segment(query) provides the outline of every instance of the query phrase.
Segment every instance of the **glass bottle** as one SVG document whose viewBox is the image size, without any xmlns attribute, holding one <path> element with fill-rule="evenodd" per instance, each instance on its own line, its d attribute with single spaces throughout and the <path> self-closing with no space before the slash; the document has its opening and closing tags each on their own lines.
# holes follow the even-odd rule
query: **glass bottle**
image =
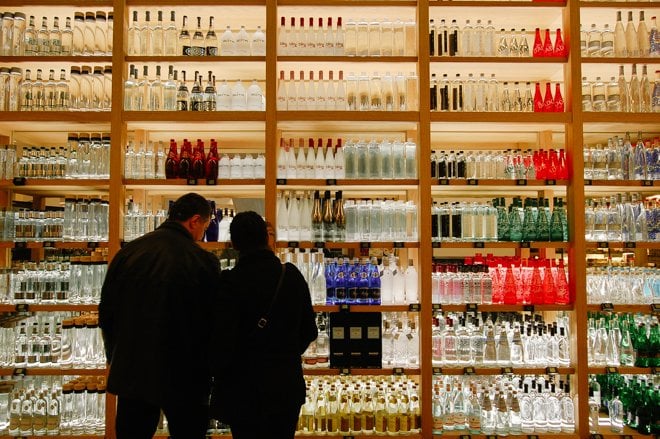
<svg viewBox="0 0 660 439">
<path fill-rule="evenodd" d="M 191 43 L 191 38 L 190 34 L 188 30 L 187 23 L 188 17 L 184 15 L 182 19 L 182 26 L 178 36 L 178 40 L 177 45 L 178 49 L 178 53 L 184 56 L 192 56 L 193 54 Z"/>
<path fill-rule="evenodd" d="M 628 10 L 628 20 L 626 24 L 625 30 L 626 50 L 626 55 L 630 57 L 636 57 L 640 55 L 639 47 L 639 43 L 637 34 L 637 30 L 633 22 L 633 12 Z"/>
<path fill-rule="evenodd" d="M 601 33 L 601 48 L 599 56 L 606 57 L 610 57 L 614 56 L 614 38 L 615 40 L 614 32 L 609 28 L 609 24 L 606 23 Z"/>
<path fill-rule="evenodd" d="M 617 11 L 617 16 L 614 33 L 614 57 L 623 57 L 628 56 L 628 53 L 626 43 L 626 33 L 622 21 L 621 11 Z"/>
<path fill-rule="evenodd" d="M 206 56 L 205 38 L 201 26 L 201 17 L 197 17 L 197 26 L 191 40 L 191 56 Z"/>
</svg>

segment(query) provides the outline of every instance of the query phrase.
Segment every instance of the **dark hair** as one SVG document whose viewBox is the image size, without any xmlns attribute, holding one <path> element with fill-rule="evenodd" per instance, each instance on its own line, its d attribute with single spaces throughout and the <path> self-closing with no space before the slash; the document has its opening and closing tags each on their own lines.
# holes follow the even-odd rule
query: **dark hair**
<svg viewBox="0 0 660 439">
<path fill-rule="evenodd" d="M 193 216 L 198 215 L 205 220 L 211 217 L 211 209 L 207 200 L 202 196 L 196 193 L 187 193 L 171 203 L 168 216 L 169 220 L 177 221 L 181 222 L 189 219 Z"/>
<path fill-rule="evenodd" d="M 234 248 L 240 252 L 248 252 L 268 247 L 268 233 L 266 223 L 260 215 L 253 211 L 245 211 L 235 215 L 230 225 L 230 230 L 231 240 Z"/>
</svg>

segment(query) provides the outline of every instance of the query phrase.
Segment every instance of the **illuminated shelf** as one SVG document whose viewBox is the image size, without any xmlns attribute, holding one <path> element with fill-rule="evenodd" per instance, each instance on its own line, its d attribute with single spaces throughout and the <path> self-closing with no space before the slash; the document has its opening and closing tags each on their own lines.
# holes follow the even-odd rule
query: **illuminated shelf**
<svg viewBox="0 0 660 439">
<path fill-rule="evenodd" d="M 0 248 L 25 248 L 34 249 L 47 248 L 78 249 L 86 249 L 103 248 L 108 247 L 108 242 L 82 241 L 51 241 L 45 240 L 40 242 L 28 241 L 15 242 L 13 241 L 0 241 Z"/>
<path fill-rule="evenodd" d="M 100 112 L 86 111 L 0 111 L 0 122 L 66 122 L 89 123 L 100 123 L 104 122 L 109 123 L 111 118 L 111 113 L 107 111 Z M 33 125 L 31 128 L 34 129 Z"/>
<path fill-rule="evenodd" d="M 466 367 L 434 367 L 434 374 L 451 375 L 462 375 L 466 374 L 481 375 L 500 375 L 504 372 L 502 367 L 495 367 L 491 368 L 468 366 Z M 520 367 L 507 367 L 506 373 L 526 375 L 543 375 L 549 373 L 546 367 L 528 367 L 522 366 Z M 571 367 L 556 367 L 551 372 L 563 375 L 575 374 L 575 368 Z M 467 369 L 469 372 L 465 373 Z"/>
<path fill-rule="evenodd" d="M 505 437 L 508 439 L 528 439 L 531 437 L 539 439 L 554 439 L 558 438 L 563 439 L 576 439 L 580 437 L 577 433 L 551 433 L 539 434 L 535 433 L 530 435 L 526 434 L 521 434 L 517 435 L 513 434 L 509 434 Z M 443 431 L 442 435 L 432 435 L 433 438 L 438 439 L 449 437 L 456 438 L 460 438 L 467 435 L 471 439 L 493 439 L 503 437 L 498 435 L 490 434 L 492 435 L 478 434 L 467 434 L 468 430 L 459 431 L 453 430 L 455 431 Z"/>
<path fill-rule="evenodd" d="M 432 185 L 434 190 L 440 189 L 447 186 L 492 186 L 505 187 L 509 186 L 513 187 L 536 186 L 544 187 L 563 186 L 568 186 L 568 180 L 558 179 L 548 179 L 544 180 L 530 179 L 449 179 L 434 179 L 436 182 Z"/>
<path fill-rule="evenodd" d="M 0 368 L 0 375 L 6 376 L 17 375 L 40 376 L 52 376 L 75 375 L 98 376 L 102 376 L 106 375 L 107 369 L 88 369 L 72 368 L 68 369 L 54 368 L 28 368 L 18 367 L 16 368 Z"/>
<path fill-rule="evenodd" d="M 562 1 L 517 1 L 495 0 L 491 1 L 485 0 L 479 0 L 471 1 L 467 0 L 451 1 L 445 1 L 429 0 L 429 7 L 440 6 L 459 6 L 463 7 L 467 6 L 472 7 L 546 7 L 565 7 L 566 3 Z"/>
<path fill-rule="evenodd" d="M 466 312 L 477 311 L 500 312 L 522 312 L 526 311 L 530 312 L 559 311 L 571 311 L 575 308 L 573 304 L 562 305 L 554 304 L 538 304 L 534 305 L 530 304 L 523 305 L 523 304 L 510 305 L 506 304 L 432 304 L 434 312 Z"/>
<path fill-rule="evenodd" d="M 137 122 L 207 122 L 211 121 L 216 122 L 221 122 L 266 121 L 266 116 L 264 111 L 212 111 L 208 112 L 178 111 L 160 111 L 156 112 L 146 111 L 123 111 L 123 117 L 124 121 Z"/>
<path fill-rule="evenodd" d="M 378 376 L 401 375 L 420 375 L 420 369 L 416 368 L 338 368 L 315 368 L 313 369 L 303 369 L 303 374 L 308 376 L 315 375 L 315 376 L 322 375 L 347 375 L 372 376 L 370 375 Z"/>
<path fill-rule="evenodd" d="M 503 241 L 493 242 L 486 242 L 479 241 L 475 242 L 433 242 L 432 244 L 433 248 L 511 248 L 515 249 L 522 248 L 556 248 L 567 249 L 571 246 L 569 242 L 549 242 L 543 241 L 521 242 L 507 242 Z"/>
<path fill-rule="evenodd" d="M 353 63 L 380 63 L 384 62 L 391 63 L 401 63 L 405 62 L 416 63 L 419 59 L 415 56 L 323 56 L 289 55 L 281 55 L 277 57 L 277 62 L 330 62 Z"/>
<path fill-rule="evenodd" d="M 660 113 L 634 113 L 612 112 L 583 112 L 582 118 L 585 123 L 594 122 L 619 123 L 623 122 L 626 123 L 660 123 Z M 627 8 L 634 7 L 628 3 L 624 3 L 625 7 Z"/>
<path fill-rule="evenodd" d="M 584 64 L 610 64 L 608 63 L 617 64 L 660 64 L 660 59 L 656 58 L 646 57 L 582 57 L 580 61 Z M 626 7 L 628 7 L 628 3 L 626 3 Z"/>
<path fill-rule="evenodd" d="M 572 113 L 567 112 L 561 113 L 545 113 L 523 112 L 431 112 L 431 122 L 493 122 L 516 123 L 570 123 L 572 119 Z"/>
<path fill-rule="evenodd" d="M 238 4 L 243 5 L 265 5 L 267 0 L 241 0 L 240 4 L 233 0 L 194 0 L 188 3 L 184 4 L 179 0 L 126 0 L 126 6 L 149 6 L 153 7 L 166 6 L 187 6 L 193 8 L 196 6 L 203 6 L 207 5 L 212 6 L 234 6 Z"/>
<path fill-rule="evenodd" d="M 50 62 L 77 63 L 93 64 L 96 63 L 112 63 L 112 56 L 97 56 L 75 55 L 71 55 L 63 56 L 59 55 L 53 56 L 34 56 L 0 56 L 0 63 L 16 63 L 29 62 L 33 63 L 37 62 L 41 64 L 46 64 Z M 83 5 L 87 6 L 91 6 L 90 2 Z"/>
<path fill-rule="evenodd" d="M 457 56 L 431 56 L 430 59 L 431 63 L 517 63 L 531 64 L 534 63 L 548 64 L 555 63 L 567 63 L 567 57 L 489 57 L 483 56 L 479 57 Z"/>
<path fill-rule="evenodd" d="M 356 1 L 354 0 L 278 0 L 278 6 L 357 6 Z M 412 0 L 363 0 L 359 2 L 359 6 L 383 6 L 387 7 L 396 6 L 408 6 L 413 7 L 417 6 L 417 2 Z"/>
<path fill-rule="evenodd" d="M 637 248 L 650 249 L 656 249 L 660 248 L 660 242 L 619 242 L 615 241 L 595 242 L 590 241 L 585 243 L 585 248 L 590 249 L 608 248 L 625 249 L 633 249 Z"/>
<path fill-rule="evenodd" d="M 0 188 L 26 189 L 45 190 L 61 190 L 65 189 L 74 191 L 78 188 L 85 190 L 92 188 L 99 188 L 107 191 L 109 187 L 109 179 L 54 179 L 32 178 L 25 177 L 12 180 L 0 180 Z"/>
<path fill-rule="evenodd" d="M 62 311 L 85 312 L 98 311 L 98 304 L 56 304 L 0 304 L 0 312 L 58 312 Z"/>
<path fill-rule="evenodd" d="M 205 186 L 222 188 L 224 186 L 261 186 L 265 185 L 265 179 L 216 179 L 214 184 L 206 184 L 210 181 L 206 179 L 188 179 L 178 178 L 176 179 L 124 179 L 123 181 L 125 185 L 131 188 L 174 186 Z"/>
<path fill-rule="evenodd" d="M 643 374 L 645 375 L 652 374 L 654 368 L 648 367 L 619 366 L 615 368 L 617 370 L 614 373 L 627 374 Z M 613 372 L 611 367 L 599 366 L 588 366 L 588 374 L 602 374 L 613 373 Z"/>
<path fill-rule="evenodd" d="M 277 111 L 277 121 L 357 121 L 388 122 L 398 121 L 405 122 L 415 122 L 419 121 L 420 113 L 416 111 Z"/>
<path fill-rule="evenodd" d="M 196 62 L 207 63 L 211 62 L 215 63 L 230 62 L 265 62 L 266 58 L 265 56 L 150 56 L 133 55 L 124 57 L 126 62 L 140 63 L 155 62 L 195 63 Z"/>
<path fill-rule="evenodd" d="M 589 186 L 599 187 L 604 186 L 610 190 L 615 191 L 619 188 L 627 188 L 631 187 L 635 188 L 660 187 L 660 180 L 605 180 L 585 179 L 585 190 L 588 190 Z M 660 122 L 660 115 L 659 120 Z"/>
<path fill-rule="evenodd" d="M 64 6 L 87 7 L 91 8 L 96 7 L 113 7 L 113 0 L 3 0 L 2 6 Z"/>
<path fill-rule="evenodd" d="M 658 5 L 650 1 L 643 2 L 643 1 L 620 2 L 620 1 L 582 1 L 578 4 L 580 8 L 619 8 L 624 7 L 629 9 L 632 8 L 649 8 L 658 7 Z"/>
<path fill-rule="evenodd" d="M 347 304 L 347 311 L 354 312 L 408 312 L 412 310 L 411 305 L 374 305 L 352 304 Z M 346 309 L 341 305 L 313 305 L 315 312 L 337 312 Z"/>
<path fill-rule="evenodd" d="M 415 179 L 277 179 L 277 185 L 285 190 L 293 186 L 299 186 L 305 189 L 312 187 L 325 186 L 338 186 L 342 187 L 353 186 L 361 186 L 378 187 L 384 189 L 390 187 L 396 189 L 400 189 L 405 186 L 409 186 L 411 189 L 417 187 L 419 180 Z"/>
<path fill-rule="evenodd" d="M 363 242 L 322 242 L 300 241 L 277 241 L 276 246 L 278 248 L 316 248 L 339 249 L 351 249 L 374 248 L 419 248 L 419 242 L 398 241 L 380 242 L 373 241 Z"/>
<path fill-rule="evenodd" d="M 605 311 L 615 312 L 630 313 L 658 313 L 655 307 L 660 307 L 660 304 L 655 304 L 655 306 L 650 304 L 612 304 L 609 303 L 605 304 L 587 304 L 587 311 L 592 311 L 596 312 Z"/>
</svg>

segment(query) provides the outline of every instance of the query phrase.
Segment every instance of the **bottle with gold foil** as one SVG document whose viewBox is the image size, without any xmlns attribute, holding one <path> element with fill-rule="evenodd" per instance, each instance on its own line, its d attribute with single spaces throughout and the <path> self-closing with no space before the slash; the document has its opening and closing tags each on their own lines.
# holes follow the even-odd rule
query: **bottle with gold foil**
<svg viewBox="0 0 660 439">
<path fill-rule="evenodd" d="M 330 191 L 325 191 L 323 205 L 323 214 L 322 218 L 323 228 L 323 237 L 322 241 L 335 241 L 336 235 L 335 233 L 336 229 L 334 221 L 332 205 L 332 201 L 330 195 Z"/>
<path fill-rule="evenodd" d="M 342 191 L 337 191 L 335 195 L 334 216 L 335 237 L 335 241 L 342 242 L 346 241 L 346 219 L 342 197 Z"/>
<path fill-rule="evenodd" d="M 319 242 L 323 241 L 323 215 L 319 191 L 315 191 L 314 196 L 314 200 L 312 208 L 312 241 Z"/>
</svg>

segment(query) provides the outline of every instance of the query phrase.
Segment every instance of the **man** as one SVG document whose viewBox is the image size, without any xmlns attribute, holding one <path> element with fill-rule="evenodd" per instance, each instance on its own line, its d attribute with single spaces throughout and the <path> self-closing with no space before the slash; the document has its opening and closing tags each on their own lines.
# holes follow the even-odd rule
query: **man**
<svg viewBox="0 0 660 439">
<path fill-rule="evenodd" d="M 175 201 L 171 206 L 167 220 L 154 231 L 129 243 L 117 253 L 110 265 L 104 282 L 99 309 L 99 323 L 103 333 L 107 360 L 109 364 L 108 391 L 118 395 L 116 426 L 117 439 L 151 439 L 156 430 L 161 410 L 166 415 L 171 436 L 176 439 L 204 439 L 207 425 L 210 384 L 209 340 L 211 321 L 212 296 L 220 279 L 218 259 L 195 243 L 202 239 L 210 221 L 210 208 L 206 198 L 194 193 L 188 193 Z"/>
</svg>

